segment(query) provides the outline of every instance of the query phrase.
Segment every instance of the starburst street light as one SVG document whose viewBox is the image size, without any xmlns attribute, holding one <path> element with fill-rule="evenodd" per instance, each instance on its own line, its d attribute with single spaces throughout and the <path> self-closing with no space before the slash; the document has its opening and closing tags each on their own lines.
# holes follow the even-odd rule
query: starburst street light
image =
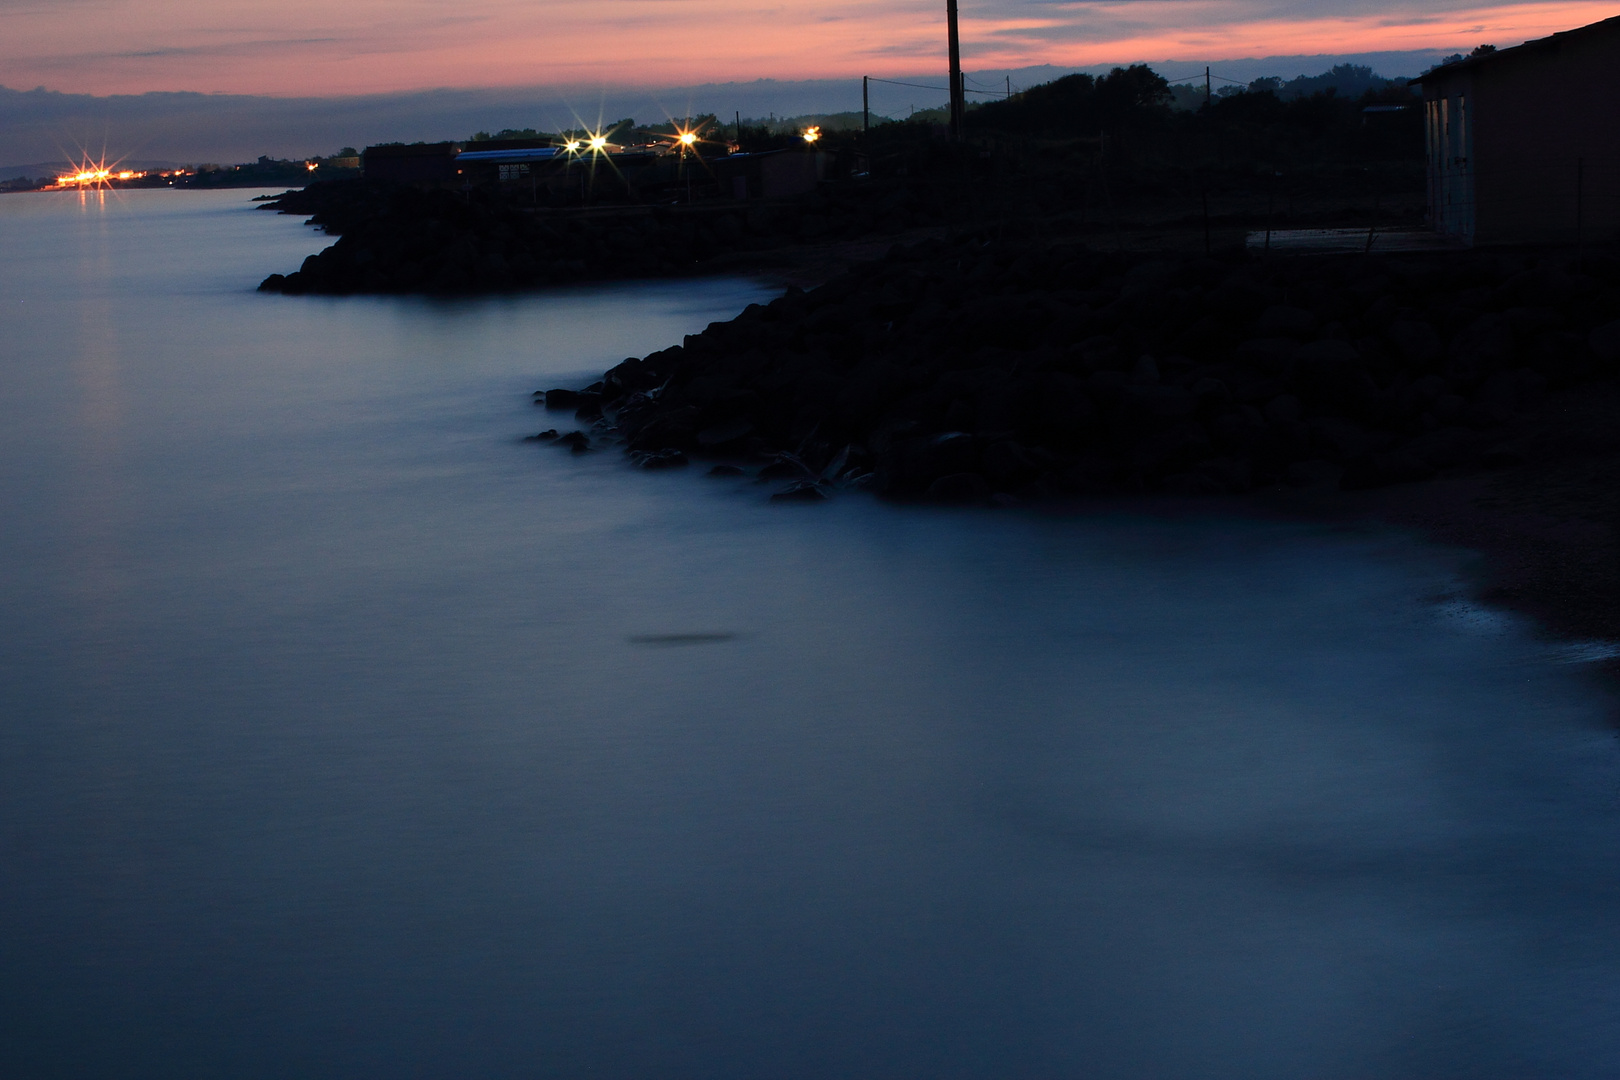
<svg viewBox="0 0 1620 1080">
<path fill-rule="evenodd" d="M 808 144 L 814 144 L 821 136 L 821 130 L 819 126 L 809 126 L 802 134 L 804 141 Z"/>
<path fill-rule="evenodd" d="M 688 148 L 694 146 L 698 138 L 696 132 L 692 131 L 686 131 L 679 134 L 678 140 L 681 145 Z"/>
</svg>

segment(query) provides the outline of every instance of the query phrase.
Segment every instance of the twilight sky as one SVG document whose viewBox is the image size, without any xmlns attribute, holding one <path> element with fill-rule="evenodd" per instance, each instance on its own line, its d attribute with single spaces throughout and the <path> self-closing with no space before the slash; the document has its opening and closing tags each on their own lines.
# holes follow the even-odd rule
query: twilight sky
<svg viewBox="0 0 1620 1080">
<path fill-rule="evenodd" d="M 304 96 L 384 93 L 428 88 L 538 85 L 645 85 L 732 79 L 921 74 L 942 68 L 944 0 L 456 0 L 0 0 L 0 85 L 104 94 L 175 90 Z M 1130 61 L 1459 48 L 1485 42 L 1504 46 L 1620 14 L 1620 0 L 1550 0 L 1489 5 L 1473 0 L 961 0 L 965 63 L 973 69 L 1008 68 L 1041 63 L 1074 66 Z"/>
</svg>

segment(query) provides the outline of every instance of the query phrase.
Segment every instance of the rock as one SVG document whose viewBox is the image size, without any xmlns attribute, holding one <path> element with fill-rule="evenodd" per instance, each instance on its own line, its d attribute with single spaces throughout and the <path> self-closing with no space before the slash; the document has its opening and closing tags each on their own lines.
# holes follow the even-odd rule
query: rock
<svg viewBox="0 0 1620 1080">
<path fill-rule="evenodd" d="M 784 479 L 803 480 L 815 480 L 814 475 L 806 465 L 793 455 L 783 454 L 762 468 L 756 476 L 761 483 Z"/>
<path fill-rule="evenodd" d="M 575 395 L 575 415 L 578 420 L 593 420 L 601 417 L 603 398 L 601 392 L 591 391 L 582 391 Z M 547 396 L 548 408 L 551 407 L 549 395 Z"/>
<path fill-rule="evenodd" d="M 1284 305 L 1272 305 L 1264 310 L 1256 323 L 1256 336 L 1263 338 L 1290 338 L 1303 341 L 1314 332 L 1318 321 L 1313 312 L 1306 309 Z"/>
<path fill-rule="evenodd" d="M 1239 344 L 1234 352 L 1234 360 L 1238 363 L 1281 379 L 1291 378 L 1294 365 L 1294 356 L 1298 346 L 1297 342 L 1288 338 L 1269 337 L 1251 339 Z"/>
<path fill-rule="evenodd" d="M 543 391 L 543 398 L 546 408 L 553 410 L 573 409 L 577 407 L 579 400 L 579 392 L 561 388 Z"/>
<path fill-rule="evenodd" d="M 744 469 L 730 464 L 717 464 L 707 471 L 707 475 L 712 477 L 725 478 L 743 477 L 747 475 Z"/>
<path fill-rule="evenodd" d="M 556 429 L 548 429 L 537 434 L 525 437 L 525 441 L 551 441 L 555 440 L 559 437 Z"/>
<path fill-rule="evenodd" d="M 748 417 L 738 417 L 699 431 L 696 436 L 698 446 L 709 449 L 720 447 L 737 441 L 752 433 L 755 429 L 754 421 Z"/>
<path fill-rule="evenodd" d="M 567 446 L 575 453 L 581 453 L 590 449 L 590 440 L 582 431 L 573 431 L 558 437 L 555 444 Z"/>
<path fill-rule="evenodd" d="M 1302 406 L 1298 398 L 1289 394 L 1280 394 L 1268 401 L 1264 407 L 1263 414 L 1267 422 L 1273 425 L 1291 424 L 1299 420 L 1302 413 Z"/>
<path fill-rule="evenodd" d="M 1620 319 L 1599 326 L 1591 331 L 1588 337 L 1588 345 L 1594 355 L 1603 362 L 1612 364 L 1620 360 Z"/>
<path fill-rule="evenodd" d="M 1247 491 L 1254 486 L 1253 465 L 1247 458 L 1229 457 L 1216 457 L 1201 462 L 1194 471 L 1214 483 L 1222 493 L 1237 494 Z"/>
<path fill-rule="evenodd" d="M 1481 456 L 1480 461 L 1486 468 L 1499 469 L 1515 467 L 1524 464 L 1525 456 L 1521 449 L 1510 444 L 1503 444 L 1486 450 Z"/>
<path fill-rule="evenodd" d="M 287 277 L 278 273 L 272 273 L 262 281 L 258 287 L 258 291 L 277 292 L 282 292 Z"/>
<path fill-rule="evenodd" d="M 1372 452 L 1384 450 L 1394 439 L 1385 433 L 1371 432 L 1352 422 L 1338 418 L 1320 417 L 1310 421 L 1312 448 L 1321 456 L 1331 461 L 1345 462 Z"/>
<path fill-rule="evenodd" d="M 802 480 L 791 484 L 782 490 L 773 494 L 769 500 L 774 503 L 811 502 L 824 501 L 828 496 L 821 486 L 810 480 Z"/>
<path fill-rule="evenodd" d="M 1225 490 L 1217 479 L 1198 471 L 1171 474 L 1163 478 L 1161 486 L 1165 493 L 1183 497 L 1196 497 L 1213 496 L 1223 494 Z"/>
<path fill-rule="evenodd" d="M 1014 491 L 1036 478 L 1042 470 L 1030 457 L 1018 443 L 1010 440 L 1000 440 L 990 444 L 983 453 L 982 474 L 994 490 L 1001 491 Z"/>
<path fill-rule="evenodd" d="M 689 462 L 686 453 L 676 449 L 665 449 L 646 454 L 641 457 L 639 464 L 643 469 L 655 470 L 686 466 Z"/>
<path fill-rule="evenodd" d="M 1473 386 L 1493 372 L 1511 365 L 1515 354 L 1515 340 L 1512 325 L 1506 315 L 1490 314 L 1475 319 L 1453 339 L 1448 349 L 1447 377 L 1454 382 L 1466 386 Z"/>
<path fill-rule="evenodd" d="M 1429 479 L 1436 473 L 1434 467 L 1420 457 L 1406 451 L 1393 451 L 1384 453 L 1363 454 L 1347 461 L 1339 486 L 1345 490 L 1363 490 Z"/>
<path fill-rule="evenodd" d="M 1431 325 L 1425 322 L 1399 320 L 1391 323 L 1387 329 L 1386 336 L 1400 357 L 1409 364 L 1418 368 L 1425 368 L 1439 358 L 1443 351 L 1443 344 L 1438 334 Z"/>
<path fill-rule="evenodd" d="M 990 497 L 991 489 L 985 478 L 976 472 L 960 472 L 938 477 L 927 489 L 926 495 L 929 500 L 950 503 L 984 503 Z"/>
<path fill-rule="evenodd" d="M 1134 416 L 1160 421 L 1179 419 L 1190 416 L 1197 410 L 1198 401 L 1190 391 L 1180 386 L 1155 384 L 1140 384 L 1126 387 L 1125 400 L 1130 411 Z"/>
<path fill-rule="evenodd" d="M 1210 376 L 1199 379 L 1190 386 L 1190 391 L 1197 400 L 1199 407 L 1211 411 L 1221 411 L 1232 404 L 1233 398 L 1231 390 L 1224 381 Z"/>
<path fill-rule="evenodd" d="M 946 432 L 939 435 L 909 438 L 896 442 L 883 457 L 881 471 L 884 475 L 884 490 L 897 494 L 923 493 L 939 477 L 956 473 L 976 471 L 978 463 L 973 437 L 961 432 Z"/>
</svg>

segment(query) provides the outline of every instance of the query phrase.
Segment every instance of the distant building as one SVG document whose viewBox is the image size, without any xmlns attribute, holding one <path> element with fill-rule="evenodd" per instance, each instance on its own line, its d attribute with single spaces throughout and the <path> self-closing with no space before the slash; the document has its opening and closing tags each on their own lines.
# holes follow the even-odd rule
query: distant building
<svg viewBox="0 0 1620 1080">
<path fill-rule="evenodd" d="M 820 151 L 793 149 L 735 154 L 714 159 L 710 162 L 721 196 L 741 199 L 790 197 L 814 190 L 819 182 L 828 177 L 834 155 Z"/>
<path fill-rule="evenodd" d="M 362 172 L 367 178 L 399 181 L 409 183 L 443 183 L 455 180 L 457 173 L 455 160 L 460 148 L 456 143 L 445 142 L 432 144 L 390 144 L 367 147 L 362 156 Z"/>
<path fill-rule="evenodd" d="M 1437 68 L 1419 78 L 1424 98 L 1427 144 L 1428 204 L 1432 226 L 1440 232 L 1477 245 L 1609 239 L 1620 233 L 1620 99 L 1615 80 L 1620 71 L 1620 16 L 1504 50 L 1484 53 Z"/>
</svg>

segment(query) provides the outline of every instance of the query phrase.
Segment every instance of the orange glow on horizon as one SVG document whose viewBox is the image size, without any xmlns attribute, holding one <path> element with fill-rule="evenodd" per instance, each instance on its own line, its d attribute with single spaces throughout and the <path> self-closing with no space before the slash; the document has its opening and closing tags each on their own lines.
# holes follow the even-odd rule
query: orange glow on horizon
<svg viewBox="0 0 1620 1080">
<path fill-rule="evenodd" d="M 107 164 L 105 158 L 93 161 L 86 155 L 78 165 L 70 166 L 74 171 L 57 175 L 54 182 L 57 188 L 108 187 L 111 181 L 126 181 L 147 178 L 149 172 L 118 168 L 117 163 Z M 177 169 L 173 175 L 183 175 Z M 172 175 L 166 172 L 160 176 Z"/>
</svg>

